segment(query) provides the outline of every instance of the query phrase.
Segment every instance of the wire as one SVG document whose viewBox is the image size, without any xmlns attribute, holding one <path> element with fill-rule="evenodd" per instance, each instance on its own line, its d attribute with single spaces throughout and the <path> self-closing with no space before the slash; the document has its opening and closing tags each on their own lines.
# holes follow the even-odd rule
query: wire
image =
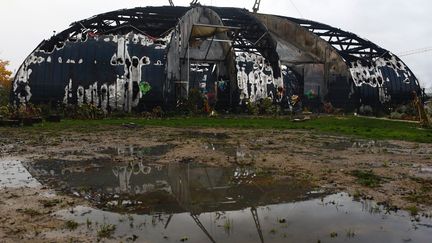
<svg viewBox="0 0 432 243">
<path fill-rule="evenodd" d="M 429 52 L 431 52 L 432 51 L 432 47 L 426 47 L 424 48 L 418 49 L 406 51 L 400 53 L 397 55 L 401 57 L 415 55 L 424 53 Z"/>
<path fill-rule="evenodd" d="M 291 4 L 293 5 L 295 9 L 301 17 L 302 18 L 304 18 L 302 14 L 295 4 L 292 0 L 290 0 Z"/>
</svg>

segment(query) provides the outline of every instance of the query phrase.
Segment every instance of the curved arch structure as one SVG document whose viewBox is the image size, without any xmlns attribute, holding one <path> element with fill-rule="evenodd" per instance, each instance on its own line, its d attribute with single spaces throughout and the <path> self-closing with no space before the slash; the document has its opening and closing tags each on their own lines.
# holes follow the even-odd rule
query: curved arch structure
<svg viewBox="0 0 432 243">
<path fill-rule="evenodd" d="M 421 88 L 414 74 L 397 56 L 373 43 L 348 32 L 317 22 L 289 17 L 252 13 L 244 9 L 200 6 L 188 7 L 163 6 L 126 9 L 105 13 L 73 23 L 70 27 L 47 40 L 42 41 L 21 66 L 14 80 L 12 101 L 16 104 L 56 102 L 80 105 L 87 103 L 95 105 L 108 112 L 114 110 L 132 111 L 150 109 L 156 105 L 174 109 L 177 103 L 188 96 L 189 89 L 196 89 L 206 95 L 210 104 L 225 109 L 268 98 L 288 108 L 291 95 L 303 96 L 306 104 L 311 104 L 330 101 L 336 107 L 351 109 L 366 105 L 381 107 L 387 104 L 400 104 L 410 101 L 412 91 L 421 93 Z"/>
</svg>

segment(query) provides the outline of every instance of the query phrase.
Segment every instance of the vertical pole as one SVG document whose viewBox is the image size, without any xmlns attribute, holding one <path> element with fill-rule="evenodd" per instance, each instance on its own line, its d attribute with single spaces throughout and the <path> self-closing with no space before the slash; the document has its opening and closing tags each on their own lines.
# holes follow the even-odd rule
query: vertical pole
<svg viewBox="0 0 432 243">
<path fill-rule="evenodd" d="M 187 59 L 187 87 L 186 85 L 187 89 L 186 96 L 188 97 L 189 92 L 190 76 L 190 44 L 188 40 Z"/>
</svg>

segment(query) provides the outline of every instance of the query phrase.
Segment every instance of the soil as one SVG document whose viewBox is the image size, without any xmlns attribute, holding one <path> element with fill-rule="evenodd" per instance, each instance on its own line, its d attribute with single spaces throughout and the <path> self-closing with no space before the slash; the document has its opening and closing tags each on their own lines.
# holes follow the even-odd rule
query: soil
<svg viewBox="0 0 432 243">
<path fill-rule="evenodd" d="M 418 208 L 424 215 L 432 215 L 432 172 L 432 144 L 426 144 L 398 141 L 378 141 L 295 130 L 202 129 L 196 128 L 192 129 L 157 127 L 127 127 L 119 126 L 93 132 L 63 131 L 36 134 L 17 129 L 9 131 L 0 138 L 0 158 L 13 156 L 29 162 L 46 159 L 58 159 L 75 161 L 108 158 L 118 163 L 124 163 L 136 160 L 135 156 L 126 156 L 118 150 L 129 152 L 131 147 L 139 148 L 170 144 L 169 150 L 158 157 L 156 163 L 166 163 L 184 161 L 195 161 L 217 166 L 250 165 L 267 170 L 276 171 L 277 175 L 291 175 L 302 179 L 306 179 L 322 189 L 347 192 L 353 195 L 374 200 L 394 209 Z M 97 240 L 94 236 L 64 233 L 68 231 L 64 222 L 51 215 L 56 211 L 69 208 L 74 205 L 87 205 L 84 200 L 66 195 L 57 194 L 47 187 L 37 187 L 9 188 L 0 189 L 0 242 L 47 242 L 84 241 L 93 242 Z M 360 181 L 352 172 L 358 170 L 376 175 L 379 179 L 379 184 L 373 187 Z M 61 232 L 57 234 L 47 234 L 47 232 Z"/>
</svg>

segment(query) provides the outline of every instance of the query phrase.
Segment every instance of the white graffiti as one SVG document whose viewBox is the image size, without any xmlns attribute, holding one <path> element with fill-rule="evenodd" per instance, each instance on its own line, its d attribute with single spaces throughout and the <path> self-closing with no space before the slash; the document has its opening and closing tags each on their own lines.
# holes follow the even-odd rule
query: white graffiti
<svg viewBox="0 0 432 243">
<path fill-rule="evenodd" d="M 383 57 L 376 59 L 372 64 L 365 65 L 359 60 L 350 64 L 350 69 L 351 75 L 356 86 L 361 86 L 365 84 L 375 88 L 378 87 L 383 87 L 385 82 L 390 82 L 389 77 L 385 78 L 382 72 L 382 68 L 389 68 L 393 70 L 396 76 L 400 78 L 402 72 L 403 78 L 405 83 L 410 84 L 411 73 L 403 62 L 397 59 L 397 57 L 391 54 L 391 58 L 383 58 Z"/>
<path fill-rule="evenodd" d="M 138 106 L 140 101 L 144 95 L 138 86 L 142 83 L 142 67 L 153 63 L 148 56 L 139 57 L 130 55 L 129 48 L 130 43 L 139 44 L 146 47 L 150 46 L 161 49 L 166 48 L 166 44 L 159 39 L 156 45 L 154 40 L 144 35 L 128 33 L 130 34 L 117 36 L 111 35 L 103 39 L 104 42 L 113 42 L 117 44 L 117 48 L 110 60 L 111 66 L 120 66 L 123 70 L 123 75 L 117 75 L 116 80 L 110 84 L 105 83 L 100 84 L 96 81 L 86 88 L 81 85 L 76 89 L 77 99 L 77 103 L 80 107 L 84 104 L 91 104 L 101 108 L 104 112 L 108 112 L 109 108 L 112 110 L 121 110 L 131 112 L 132 108 Z M 67 99 L 72 93 L 72 86 L 70 82 L 65 88 L 65 97 L 64 101 L 67 105 L 71 103 L 71 99 Z M 82 64 L 84 59 L 75 60 L 69 59 L 65 62 L 71 64 L 75 63 Z M 157 60 L 154 65 L 163 65 L 161 61 Z M 93 63 L 97 64 L 96 59 Z"/>
<path fill-rule="evenodd" d="M 39 64 L 43 62 L 44 58 L 37 57 L 35 54 L 31 54 L 24 62 L 23 64 L 18 71 L 14 81 L 13 84 L 13 90 L 16 97 L 20 105 L 21 104 L 27 104 L 30 100 L 32 96 L 31 89 L 29 82 L 31 74 L 32 74 L 32 69 L 28 67 L 33 64 Z"/>
<path fill-rule="evenodd" d="M 72 94 L 72 78 L 71 80 L 70 78 L 69 83 L 65 88 L 65 94 L 63 99 L 63 103 L 66 104 L 68 104 L 69 100 L 71 99 L 73 95 Z"/>
<path fill-rule="evenodd" d="M 273 91 L 268 89 L 268 85 L 273 85 L 276 90 L 280 87 L 284 88 L 283 87 L 283 79 L 282 77 L 275 79 L 274 74 L 273 68 L 268 64 L 263 56 L 251 53 L 241 52 L 243 53 L 236 53 L 236 60 L 237 76 L 238 86 L 240 93 L 240 103 L 245 102 L 255 102 L 262 99 L 269 98 L 274 99 Z M 248 64 L 252 64 L 253 65 L 250 71 L 246 69 Z"/>
</svg>

